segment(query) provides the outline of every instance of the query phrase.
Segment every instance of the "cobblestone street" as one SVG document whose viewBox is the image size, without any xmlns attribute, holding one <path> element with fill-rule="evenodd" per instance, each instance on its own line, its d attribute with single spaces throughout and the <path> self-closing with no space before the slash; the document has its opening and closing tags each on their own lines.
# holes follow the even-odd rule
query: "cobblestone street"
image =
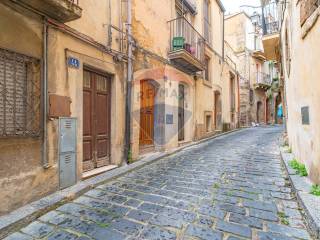
<svg viewBox="0 0 320 240">
<path fill-rule="evenodd" d="M 65 204 L 41 217 L 36 221 L 6 239 L 17 239 L 22 240 L 31 239 L 67 240 L 76 239 L 80 240 L 91 239 L 111 240 L 130 239 L 148 239 L 152 240 L 171 239 L 189 240 L 194 239 L 203 239 L 207 240 L 224 239 L 232 240 L 241 239 L 282 239 L 311 239 L 307 231 L 299 208 L 294 198 L 279 157 L 278 140 L 282 129 L 278 127 L 260 127 L 243 130 L 223 136 L 185 150 L 125 175 L 86 193 L 72 202 Z"/>
</svg>

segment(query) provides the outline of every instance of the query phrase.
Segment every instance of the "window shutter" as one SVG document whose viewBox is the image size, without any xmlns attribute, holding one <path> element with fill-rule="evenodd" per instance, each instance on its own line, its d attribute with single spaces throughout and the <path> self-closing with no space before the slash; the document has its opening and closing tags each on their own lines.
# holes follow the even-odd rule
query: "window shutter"
<svg viewBox="0 0 320 240">
<path fill-rule="evenodd" d="M 301 27 L 305 22 L 319 6 L 319 0 L 303 0 L 301 1 L 300 10 L 300 21 Z"/>
</svg>

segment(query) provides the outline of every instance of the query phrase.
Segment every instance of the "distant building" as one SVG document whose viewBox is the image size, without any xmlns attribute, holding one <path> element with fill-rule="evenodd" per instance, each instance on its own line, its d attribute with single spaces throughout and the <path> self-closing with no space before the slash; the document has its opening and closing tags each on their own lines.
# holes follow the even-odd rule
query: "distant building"
<svg viewBox="0 0 320 240">
<path fill-rule="evenodd" d="M 240 82 L 240 126 L 250 126 L 252 123 L 257 124 L 266 124 L 281 123 L 282 119 L 277 119 L 276 114 L 276 106 L 281 99 L 278 93 L 272 94 L 270 90 L 274 81 L 278 78 L 278 74 L 276 66 L 276 62 L 272 59 L 268 59 L 266 52 L 262 43 L 263 31 L 261 24 L 261 14 L 256 14 L 251 17 L 244 12 L 239 12 L 225 17 L 225 40 L 230 48 L 231 48 L 238 58 L 238 70 L 241 77 Z"/>
</svg>

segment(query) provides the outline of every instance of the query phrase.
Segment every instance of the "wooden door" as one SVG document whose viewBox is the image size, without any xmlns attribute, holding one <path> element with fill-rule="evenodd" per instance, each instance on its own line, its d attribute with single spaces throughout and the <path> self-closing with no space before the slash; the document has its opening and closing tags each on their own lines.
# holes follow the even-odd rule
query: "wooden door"
<svg viewBox="0 0 320 240">
<path fill-rule="evenodd" d="M 140 92 L 141 90 L 140 105 L 140 146 L 153 145 L 154 143 L 154 107 L 155 93 L 155 89 L 151 82 L 148 80 L 143 80 L 145 81 L 141 81 L 141 87 Z"/>
<path fill-rule="evenodd" d="M 83 95 L 83 172 L 88 171 L 100 167 L 108 165 L 110 158 L 110 78 L 96 73 L 85 70 L 84 72 Z"/>
<path fill-rule="evenodd" d="M 215 130 L 222 130 L 222 109 L 221 94 L 219 92 L 215 92 L 215 107 L 214 111 L 215 123 Z"/>
<path fill-rule="evenodd" d="M 185 137 L 184 129 L 185 119 L 184 109 L 185 95 L 185 90 L 184 85 L 180 84 L 179 87 L 179 96 L 178 113 L 178 141 L 183 141 Z"/>
</svg>

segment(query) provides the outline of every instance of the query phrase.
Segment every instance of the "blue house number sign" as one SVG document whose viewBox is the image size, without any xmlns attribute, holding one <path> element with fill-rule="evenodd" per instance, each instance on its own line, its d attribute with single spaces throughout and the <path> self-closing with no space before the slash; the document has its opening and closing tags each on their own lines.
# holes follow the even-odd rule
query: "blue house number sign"
<svg viewBox="0 0 320 240">
<path fill-rule="evenodd" d="M 80 61 L 77 59 L 72 57 L 68 57 L 68 66 L 71 67 L 78 69 L 79 69 L 80 65 Z"/>
</svg>

